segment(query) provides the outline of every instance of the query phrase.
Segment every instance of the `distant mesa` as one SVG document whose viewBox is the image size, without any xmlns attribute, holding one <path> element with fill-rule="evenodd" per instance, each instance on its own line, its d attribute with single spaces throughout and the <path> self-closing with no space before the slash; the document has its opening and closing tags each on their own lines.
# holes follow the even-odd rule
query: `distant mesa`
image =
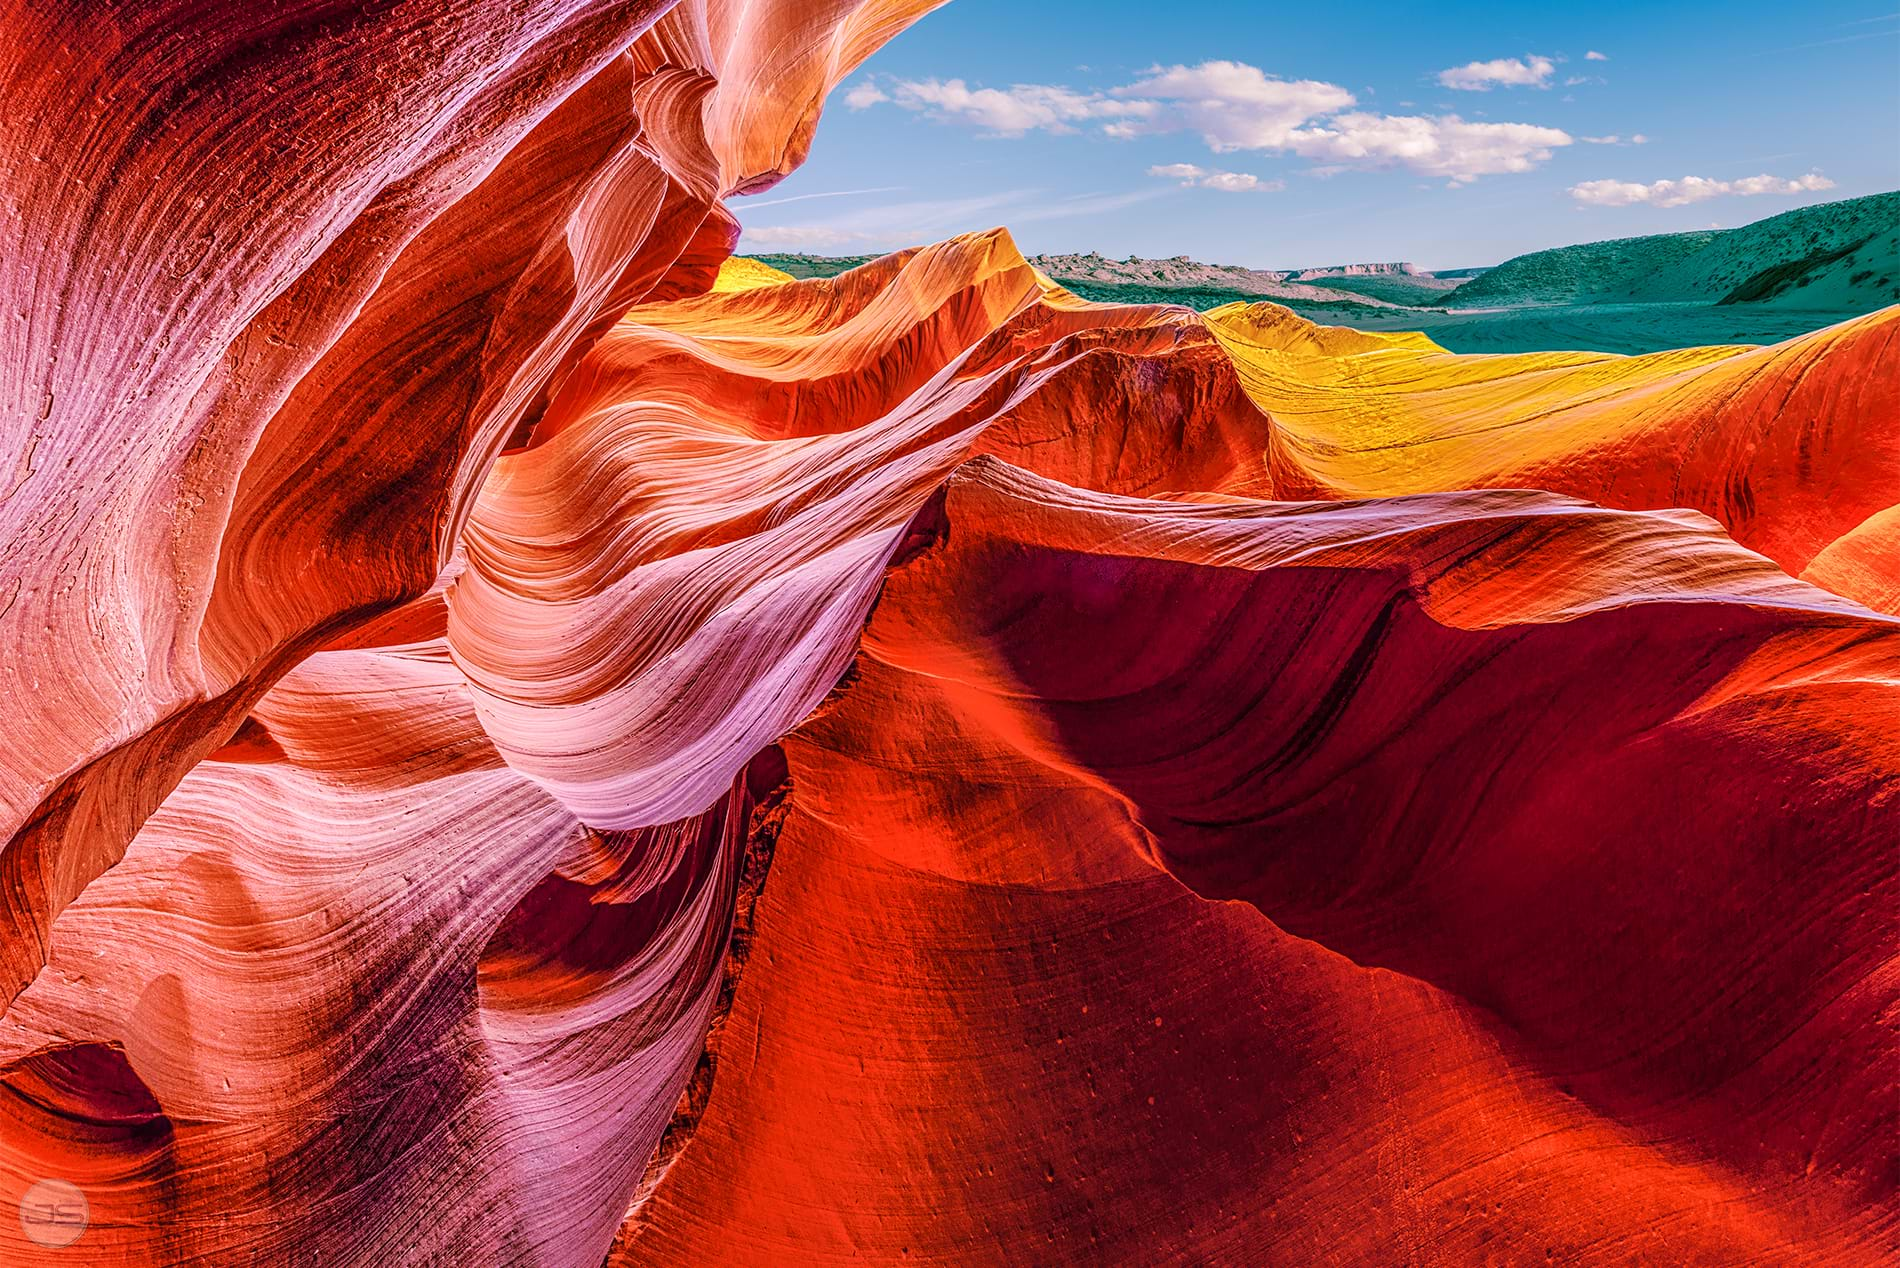
<svg viewBox="0 0 1900 1268">
<path fill-rule="evenodd" d="M 1294 271 L 1287 280 L 1302 281 L 1335 278 L 1379 276 L 1401 276 L 1416 277 L 1433 275 L 1408 262 L 1390 262 L 1337 265 Z"/>
<path fill-rule="evenodd" d="M 1363 263 L 1287 269 L 1255 269 L 1237 265 L 1204 264 L 1182 255 L 1160 260 L 1133 256 L 1114 262 L 1094 252 L 1082 255 L 1058 254 L 1032 257 L 1030 262 L 1047 275 L 1094 299 L 1111 300 L 1148 298 L 1099 289 L 1109 287 L 1208 292 L 1230 298 L 1247 296 L 1314 305 L 1349 305 L 1367 307 L 1430 305 L 1458 283 L 1443 281 L 1407 262 Z"/>
</svg>

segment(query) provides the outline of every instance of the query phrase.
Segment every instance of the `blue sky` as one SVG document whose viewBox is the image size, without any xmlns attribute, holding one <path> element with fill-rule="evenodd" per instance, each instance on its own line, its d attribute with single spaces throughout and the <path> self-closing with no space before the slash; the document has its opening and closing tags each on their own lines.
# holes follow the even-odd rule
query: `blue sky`
<svg viewBox="0 0 1900 1268">
<path fill-rule="evenodd" d="M 1278 268 L 1403 259 L 1431 269 L 1494 263 L 1532 249 L 1598 239 L 1746 223 L 1800 205 L 1900 188 L 1900 6 L 1894 0 L 1637 4 L 1268 3 L 1095 0 L 954 0 L 896 38 L 832 94 L 808 163 L 773 190 L 731 203 L 746 228 L 742 251 L 871 254 L 1003 223 L 1028 252 L 1092 250 Z"/>
</svg>

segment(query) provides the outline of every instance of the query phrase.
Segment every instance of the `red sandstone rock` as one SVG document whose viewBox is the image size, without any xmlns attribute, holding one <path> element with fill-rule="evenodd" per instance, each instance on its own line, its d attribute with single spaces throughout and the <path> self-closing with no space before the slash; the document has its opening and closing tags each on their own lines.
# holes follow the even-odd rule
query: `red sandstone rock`
<svg viewBox="0 0 1900 1268">
<path fill-rule="evenodd" d="M 1767 350 L 1516 362 L 1400 350 L 1412 386 L 1392 388 L 1393 342 L 1252 313 L 1086 304 L 1047 284 L 998 232 L 901 253 L 837 279 L 702 295 L 737 235 L 722 196 L 764 187 L 802 157 L 826 89 L 928 2 L 569 3 L 510 6 L 59 8 L 10 21 L 0 60 L 21 143 L 0 150 L 6 214 L 32 245 L 4 275 L 0 771 L 0 1210 L 47 1177 L 87 1195 L 84 1251 L 105 1262 L 630 1264 L 1264 1262 L 1871 1262 L 1894 1253 L 1894 840 L 1900 836 L 1900 626 L 1892 615 L 1894 310 Z M 2 1218 L 0 1261 L 63 1262 Z"/>
</svg>

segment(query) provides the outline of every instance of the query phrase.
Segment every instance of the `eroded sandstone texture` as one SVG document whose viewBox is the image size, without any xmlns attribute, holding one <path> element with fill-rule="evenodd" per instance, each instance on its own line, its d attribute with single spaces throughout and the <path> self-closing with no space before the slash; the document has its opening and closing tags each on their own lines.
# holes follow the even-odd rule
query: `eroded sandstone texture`
<svg viewBox="0 0 1900 1268">
<path fill-rule="evenodd" d="M 1270 305 L 1192 311 L 1083 303 L 1036 273 L 1001 230 L 897 254 L 833 280 L 790 283 L 728 259 L 737 231 L 722 199 L 765 187 L 803 158 L 826 90 L 931 0 L 8 6 L 0 22 L 6 270 L 0 280 L 0 1262 L 344 1264 L 1871 1263 L 1898 1252 L 1893 1031 L 1900 769 L 1900 309 L 1764 349 L 1456 357 L 1417 337 L 1318 328 Z M 90 1224 L 66 1251 L 34 1242 L 12 1208 L 44 1178 L 79 1186 Z"/>
</svg>

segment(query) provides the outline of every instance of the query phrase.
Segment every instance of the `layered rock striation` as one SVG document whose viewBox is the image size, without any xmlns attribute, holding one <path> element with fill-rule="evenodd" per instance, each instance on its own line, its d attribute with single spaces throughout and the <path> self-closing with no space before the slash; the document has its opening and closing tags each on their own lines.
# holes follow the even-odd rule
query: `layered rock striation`
<svg viewBox="0 0 1900 1268">
<path fill-rule="evenodd" d="M 805 281 L 737 260 L 727 197 L 764 188 L 803 157 L 828 87 L 930 4 L 920 0 L 515 6 L 49 9 L 15 15 L 0 55 L 21 142 L 0 154 L 11 222 L 29 245 L 6 272 L 0 763 L 0 1200 L 58 1178 L 87 1197 L 79 1248 L 96 1262 L 621 1264 L 1265 1262 L 1874 1262 L 1900 1251 L 1894 1200 L 1894 841 L 1900 837 L 1899 309 L 1767 348 L 1456 357 L 1425 338 L 1318 327 L 1268 303 L 1194 311 L 1077 299 L 992 230 Z M 57 1264 L 65 1253 L 5 1218 L 0 1260 Z"/>
</svg>

